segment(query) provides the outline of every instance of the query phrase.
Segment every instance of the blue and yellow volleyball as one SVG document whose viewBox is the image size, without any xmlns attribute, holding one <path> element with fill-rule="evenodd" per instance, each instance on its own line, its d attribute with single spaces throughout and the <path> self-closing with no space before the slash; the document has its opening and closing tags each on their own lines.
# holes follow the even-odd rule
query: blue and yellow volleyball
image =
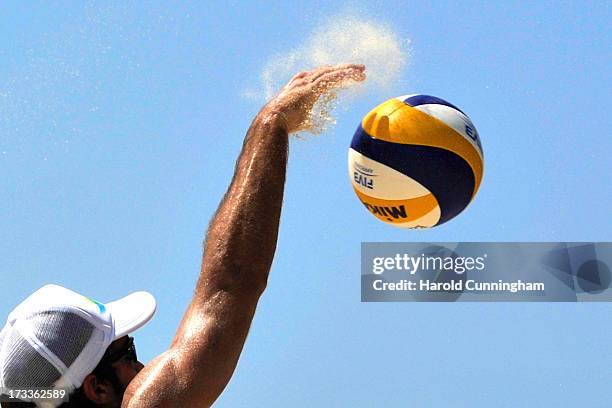
<svg viewBox="0 0 612 408">
<path fill-rule="evenodd" d="M 483 152 L 478 132 L 469 117 L 457 107 L 442 99 L 427 95 L 406 95 L 388 100 L 375 108 L 366 115 L 355 133 L 350 146 L 348 158 L 349 175 L 354 191 L 367 210 L 381 221 L 403 228 L 430 228 L 447 222 L 464 210 L 474 198 L 479 188 L 483 175 Z"/>
</svg>

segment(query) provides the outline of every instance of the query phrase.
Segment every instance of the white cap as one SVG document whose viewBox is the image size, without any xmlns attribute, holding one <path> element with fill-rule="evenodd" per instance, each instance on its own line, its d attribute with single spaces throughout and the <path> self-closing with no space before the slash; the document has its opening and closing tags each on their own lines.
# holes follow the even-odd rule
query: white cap
<svg viewBox="0 0 612 408">
<path fill-rule="evenodd" d="M 140 328 L 151 319 L 156 309 L 156 302 L 153 296 L 146 292 L 136 292 L 113 302 L 104 304 L 57 285 L 46 285 L 28 297 L 10 313 L 6 324 L 0 333 L 0 388 L 9 389 L 51 388 L 65 389 L 68 394 L 81 386 L 86 376 L 92 372 L 101 360 L 108 346 L 114 341 Z M 31 400 L 41 407 L 57 407 L 62 402 L 44 402 Z"/>
</svg>

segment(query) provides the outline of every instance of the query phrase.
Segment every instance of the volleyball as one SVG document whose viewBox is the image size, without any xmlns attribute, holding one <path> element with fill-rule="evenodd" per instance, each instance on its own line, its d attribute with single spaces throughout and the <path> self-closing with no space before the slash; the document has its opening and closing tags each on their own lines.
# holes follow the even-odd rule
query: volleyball
<svg viewBox="0 0 612 408">
<path fill-rule="evenodd" d="M 364 117 L 352 140 L 348 156 L 349 176 L 356 195 L 368 211 L 381 221 L 402 228 L 430 228 L 447 222 L 464 210 L 474 198 L 479 188 L 483 174 L 483 151 L 478 133 L 470 118 L 456 106 L 442 99 L 427 95 L 406 95 L 388 100 L 375 108 Z"/>
</svg>

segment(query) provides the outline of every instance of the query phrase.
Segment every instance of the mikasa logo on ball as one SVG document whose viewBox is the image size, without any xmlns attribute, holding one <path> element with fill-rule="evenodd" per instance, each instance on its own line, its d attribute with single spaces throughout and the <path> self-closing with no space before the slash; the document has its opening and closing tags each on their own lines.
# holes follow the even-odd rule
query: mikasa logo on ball
<svg viewBox="0 0 612 408">
<path fill-rule="evenodd" d="M 405 219 L 408 217 L 405 206 L 401 205 L 398 207 L 385 207 L 373 205 L 366 202 L 362 201 L 365 207 L 373 214 L 381 217 L 385 217 L 386 221 L 393 222 L 399 219 Z"/>
</svg>

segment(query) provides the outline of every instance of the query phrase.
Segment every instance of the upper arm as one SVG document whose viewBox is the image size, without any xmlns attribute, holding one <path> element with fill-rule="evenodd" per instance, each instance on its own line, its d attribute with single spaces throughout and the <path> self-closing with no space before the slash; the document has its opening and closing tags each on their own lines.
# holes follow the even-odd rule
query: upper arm
<svg viewBox="0 0 612 408">
<path fill-rule="evenodd" d="M 169 350 L 159 356 L 144 368 L 130 384 L 124 396 L 123 406 L 132 408 L 149 407 L 195 406 L 202 407 L 210 406 L 219 396 L 232 376 L 249 329 L 259 295 L 248 291 L 232 290 L 218 290 L 208 296 L 193 301 L 185 315 Z"/>
</svg>

